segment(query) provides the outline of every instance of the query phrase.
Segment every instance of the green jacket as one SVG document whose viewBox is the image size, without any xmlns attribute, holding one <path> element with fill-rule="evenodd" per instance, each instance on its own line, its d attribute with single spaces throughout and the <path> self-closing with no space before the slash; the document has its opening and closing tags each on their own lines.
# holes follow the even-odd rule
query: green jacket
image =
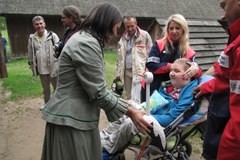
<svg viewBox="0 0 240 160">
<path fill-rule="evenodd" d="M 114 121 L 120 118 L 127 110 L 127 104 L 121 101 L 106 89 L 105 68 L 102 51 L 98 41 L 91 35 L 85 32 L 76 32 L 69 40 L 64 47 L 60 56 L 58 84 L 54 94 L 46 105 L 43 111 L 43 119 L 48 122 L 60 125 L 64 125 L 71 126 L 77 129 L 84 130 L 89 130 L 98 127 L 100 112 L 100 108 L 104 109 L 109 121 Z"/>
</svg>

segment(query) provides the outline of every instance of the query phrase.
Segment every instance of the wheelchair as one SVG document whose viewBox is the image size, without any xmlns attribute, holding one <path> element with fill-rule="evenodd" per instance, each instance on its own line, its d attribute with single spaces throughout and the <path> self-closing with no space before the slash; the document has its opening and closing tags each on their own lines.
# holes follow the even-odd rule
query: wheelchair
<svg viewBox="0 0 240 160">
<path fill-rule="evenodd" d="M 200 133 L 201 139 L 206 127 L 206 119 L 208 103 L 208 99 L 204 97 L 197 100 L 191 105 L 178 117 L 169 125 L 164 129 L 164 133 L 166 138 L 166 146 L 161 146 L 162 142 L 159 142 L 159 138 L 149 135 L 144 135 L 140 133 L 134 136 L 127 146 L 121 151 L 116 153 L 109 158 L 112 160 L 125 160 L 126 158 L 124 152 L 128 150 L 134 153 L 134 160 L 139 160 L 143 159 L 150 160 L 189 160 L 192 153 L 192 145 L 188 142 L 187 137 L 193 136 L 197 133 Z"/>
</svg>

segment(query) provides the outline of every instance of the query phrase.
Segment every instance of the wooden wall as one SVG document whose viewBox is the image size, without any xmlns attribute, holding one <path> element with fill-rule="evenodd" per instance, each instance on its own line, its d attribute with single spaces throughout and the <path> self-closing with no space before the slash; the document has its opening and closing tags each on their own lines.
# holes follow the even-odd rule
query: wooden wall
<svg viewBox="0 0 240 160">
<path fill-rule="evenodd" d="M 204 71 L 210 68 L 214 62 L 215 63 L 217 61 L 220 54 L 222 52 L 226 45 L 228 40 L 228 35 L 218 22 L 194 21 L 189 21 L 190 37 L 190 44 L 193 49 L 197 52 L 196 59 L 196 61 L 201 67 Z"/>
<path fill-rule="evenodd" d="M 196 61 L 201 67 L 205 71 L 212 66 L 213 63 L 217 61 L 219 55 L 223 50 L 227 43 L 228 37 L 227 33 L 225 31 L 217 21 L 206 21 L 188 20 L 189 27 L 190 33 L 190 45 L 197 53 L 196 57 Z M 11 48 L 11 53 L 10 58 L 18 58 L 27 57 L 27 46 L 29 34 L 33 33 L 34 31 L 32 24 L 32 18 L 36 15 L 7 15 L 6 18 L 9 37 Z M 139 27 L 145 30 L 149 31 L 153 41 L 162 37 L 162 31 L 165 24 L 165 20 L 161 19 L 147 18 L 137 18 L 138 23 Z M 60 38 L 63 36 L 64 30 L 61 20 L 61 16 L 48 16 L 42 15 L 46 21 L 46 25 L 47 30 L 51 30 L 58 34 Z M 116 49 L 118 40 L 119 40 L 124 30 L 123 24 L 117 37 L 112 40 L 109 45 L 107 45 L 105 49 L 114 50 Z"/>
<path fill-rule="evenodd" d="M 223 50 L 227 43 L 228 39 L 228 35 L 224 29 L 222 27 L 217 21 L 206 21 L 188 20 L 189 29 L 190 35 L 190 46 L 197 52 L 195 61 L 199 64 L 203 71 L 205 71 L 211 67 L 213 63 L 217 61 L 220 54 Z M 165 20 L 159 19 L 158 19 L 151 34 L 156 36 L 154 38 L 158 38 L 159 34 L 160 36 L 165 25 Z M 160 26 L 160 30 L 158 26 Z"/>
<path fill-rule="evenodd" d="M 27 51 L 28 39 L 29 35 L 35 32 L 32 25 L 32 18 L 36 15 L 5 15 L 6 18 L 7 28 L 9 36 L 10 43 L 11 49 L 10 54 L 10 58 L 20 58 L 27 57 Z M 61 16 L 57 16 L 41 15 L 45 19 L 46 25 L 46 29 L 49 30 L 54 31 L 59 37 L 60 38 L 63 36 L 64 32 L 64 28 L 61 21 Z M 108 46 L 107 44 L 105 49 L 115 50 L 117 46 L 117 42 L 118 42 L 124 30 L 124 26 L 122 25 L 121 29 L 119 31 L 118 36 L 111 41 L 109 45 Z M 137 18 L 138 24 L 142 29 L 147 30 L 151 23 L 153 19 L 154 18 Z"/>
<path fill-rule="evenodd" d="M 11 49 L 10 54 L 10 58 L 20 58 L 25 57 L 27 56 L 27 52 L 28 38 L 30 34 L 35 32 L 33 28 L 32 22 L 32 18 L 36 15 L 7 15 L 6 17 L 7 29 L 8 31 Z M 42 15 L 45 20 L 46 24 L 46 29 L 55 32 L 60 37 L 62 37 L 64 30 L 61 20 L 61 16 L 46 16 Z"/>
</svg>

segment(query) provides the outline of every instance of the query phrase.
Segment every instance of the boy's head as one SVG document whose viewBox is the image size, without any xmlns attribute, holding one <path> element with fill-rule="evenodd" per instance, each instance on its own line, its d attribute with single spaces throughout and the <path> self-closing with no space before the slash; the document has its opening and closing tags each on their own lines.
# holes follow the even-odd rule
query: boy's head
<svg viewBox="0 0 240 160">
<path fill-rule="evenodd" d="M 191 79 L 184 79 L 183 76 L 185 71 L 191 67 L 187 64 L 187 62 L 191 62 L 186 58 L 181 58 L 176 60 L 175 60 L 173 64 L 172 63 L 169 75 L 171 80 L 171 82 L 174 87 L 175 88 L 179 89 L 184 87 L 187 83 L 189 83 Z"/>
</svg>

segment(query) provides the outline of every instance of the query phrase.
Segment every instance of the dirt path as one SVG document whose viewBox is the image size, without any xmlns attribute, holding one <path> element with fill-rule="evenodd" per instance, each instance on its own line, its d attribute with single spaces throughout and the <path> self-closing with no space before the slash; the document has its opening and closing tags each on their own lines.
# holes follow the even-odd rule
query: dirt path
<svg viewBox="0 0 240 160">
<path fill-rule="evenodd" d="M 28 99 L 30 100 L 25 99 L 14 103 L 8 103 L 1 105 L 0 110 L 1 117 L 0 120 L 1 127 L 0 148 L 1 153 L 0 160 L 32 160 L 39 159 L 40 155 L 43 136 L 44 128 L 44 121 L 40 119 L 41 115 L 39 108 L 41 100 L 39 99 Z"/>
<path fill-rule="evenodd" d="M 45 122 L 41 118 L 41 111 L 38 109 L 41 105 L 43 100 L 40 98 L 29 99 L 25 99 L 14 102 L 5 102 L 6 97 L 11 93 L 4 91 L 0 83 L 0 144 L 0 160 L 39 160 L 41 155 L 42 144 L 44 135 Z M 108 123 L 104 114 L 101 114 L 100 128 L 106 127 Z"/>
<path fill-rule="evenodd" d="M 15 103 L 7 103 L 0 106 L 0 116 L 1 114 L 0 123 L 0 160 L 36 160 L 40 159 L 42 145 L 44 134 L 45 121 L 41 120 L 41 112 L 39 111 L 39 107 L 42 101 L 39 97 L 35 99 L 26 99 L 18 101 Z M 101 120 L 102 118 L 100 128 L 106 127 L 107 123 L 103 114 Z"/>
<path fill-rule="evenodd" d="M 2 89 L 0 83 L 0 145 L 0 160 L 39 160 L 41 155 L 42 144 L 43 140 L 45 123 L 41 118 L 41 113 L 38 108 L 41 106 L 42 100 L 41 98 L 27 99 L 20 100 L 16 102 L 4 102 L 5 97 L 10 94 Z M 190 159 L 196 160 L 200 160 L 200 152 L 199 147 L 202 148 L 198 142 L 192 142 L 194 146 L 194 153 Z M 100 129 L 107 126 L 108 122 L 107 122 L 105 114 L 101 113 Z M 127 152 L 127 159 L 132 159 L 132 153 Z"/>
</svg>

